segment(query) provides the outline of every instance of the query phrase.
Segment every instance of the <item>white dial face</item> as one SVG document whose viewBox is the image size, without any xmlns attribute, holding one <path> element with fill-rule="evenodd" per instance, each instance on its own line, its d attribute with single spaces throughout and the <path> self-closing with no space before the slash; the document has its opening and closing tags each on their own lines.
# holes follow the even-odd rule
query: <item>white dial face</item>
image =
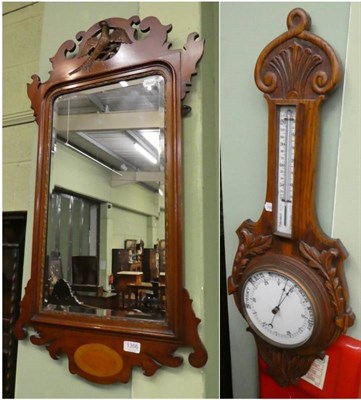
<svg viewBox="0 0 361 400">
<path fill-rule="evenodd" d="M 296 106 L 279 106 L 278 141 L 278 170 L 277 201 L 277 215 L 276 232 L 288 236 L 292 235 L 292 218 L 293 196 L 294 166 L 295 144 L 296 110 Z"/>
<path fill-rule="evenodd" d="M 256 272 L 247 279 L 244 286 L 243 298 L 244 306 L 249 318 L 253 325 L 263 336 L 268 341 L 282 347 L 294 347 L 299 346 L 306 342 L 312 335 L 314 324 L 314 314 L 312 306 L 307 296 L 300 286 L 291 279 L 286 276 L 279 273 L 265 270 L 261 272 Z"/>
</svg>

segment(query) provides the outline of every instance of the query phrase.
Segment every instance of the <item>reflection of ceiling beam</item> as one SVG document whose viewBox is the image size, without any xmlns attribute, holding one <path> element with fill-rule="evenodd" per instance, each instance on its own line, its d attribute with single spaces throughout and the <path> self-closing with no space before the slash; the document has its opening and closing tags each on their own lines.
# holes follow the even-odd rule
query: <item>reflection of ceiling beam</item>
<svg viewBox="0 0 361 400">
<path fill-rule="evenodd" d="M 122 171 L 122 176 L 116 175 L 117 174 L 112 174 L 111 182 L 111 186 L 114 187 L 124 184 L 138 182 L 155 182 L 164 183 L 164 172 L 151 172 L 131 171 Z"/>
<path fill-rule="evenodd" d="M 99 131 L 112 130 L 135 129 L 164 129 L 164 116 L 163 112 L 155 111 L 140 111 L 138 112 L 123 112 L 97 113 L 66 115 L 59 115 L 54 120 L 55 130 L 66 132 L 69 125 L 69 131 Z"/>
<path fill-rule="evenodd" d="M 88 98 L 99 110 L 99 111 L 104 112 L 106 109 L 105 105 L 102 102 L 97 95 L 98 94 L 90 94 L 89 93 Z"/>
<path fill-rule="evenodd" d="M 103 145 L 102 144 L 101 142 L 94 139 L 82 132 L 77 132 L 77 134 L 85 140 L 104 151 L 105 152 L 121 162 L 125 164 L 129 167 L 135 170 L 137 169 L 137 167 L 129 161 L 124 159 L 118 154 L 114 152 L 107 147 Z"/>
</svg>

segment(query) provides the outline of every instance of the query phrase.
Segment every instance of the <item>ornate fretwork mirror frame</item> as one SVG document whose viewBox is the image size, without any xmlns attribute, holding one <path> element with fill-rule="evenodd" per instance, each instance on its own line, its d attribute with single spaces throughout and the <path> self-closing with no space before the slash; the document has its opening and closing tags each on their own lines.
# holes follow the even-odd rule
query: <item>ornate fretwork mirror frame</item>
<svg viewBox="0 0 361 400">
<path fill-rule="evenodd" d="M 72 39 L 63 43 L 51 61 L 53 68 L 47 81 L 42 83 L 37 75 L 32 76 L 32 83 L 28 85 L 28 94 L 39 128 L 39 138 L 36 180 L 31 277 L 27 285 L 21 305 L 21 314 L 16 326 L 17 339 L 24 339 L 27 335 L 26 327 L 33 327 L 37 333 L 29 338 L 33 344 L 46 346 L 52 358 L 57 359 L 63 352 L 68 356 L 70 372 L 97 383 L 128 382 L 133 366 L 140 366 L 148 377 L 152 375 L 163 365 L 175 368 L 183 363 L 182 358 L 173 354 L 180 346 L 188 346 L 194 349 L 189 358 L 190 365 L 201 368 L 207 362 L 207 353 L 199 337 L 197 328 L 200 321 L 194 314 L 188 292 L 183 287 L 182 168 L 182 111 L 186 108 L 181 104 L 191 85 L 191 77 L 196 74 L 196 67 L 203 54 L 204 40 L 197 40 L 198 34 L 190 34 L 183 49 L 171 50 L 167 37 L 173 26 L 164 26 L 154 16 L 141 20 L 135 16 L 128 19 L 110 18 L 95 24 L 87 32 L 79 32 L 76 37 L 78 46 Z M 46 248 L 47 213 L 51 150 L 52 109 L 55 98 L 68 93 L 112 83 L 124 79 L 143 77 L 151 74 L 158 74 L 164 77 L 165 83 L 166 168 L 165 177 L 167 188 L 166 198 L 167 288 L 171 294 L 167 298 L 167 318 L 162 322 L 138 320 L 102 318 L 75 314 L 66 315 L 42 310 L 42 294 Z M 86 51 L 90 41 L 99 41 L 104 30 L 112 33 L 112 41 L 99 53 Z"/>
</svg>

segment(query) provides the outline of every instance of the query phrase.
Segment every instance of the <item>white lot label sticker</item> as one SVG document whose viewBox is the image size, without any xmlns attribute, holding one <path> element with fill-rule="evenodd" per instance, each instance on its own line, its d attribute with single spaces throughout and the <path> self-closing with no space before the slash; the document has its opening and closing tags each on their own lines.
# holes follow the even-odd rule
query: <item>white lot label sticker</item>
<svg viewBox="0 0 361 400">
<path fill-rule="evenodd" d="M 323 360 L 319 359 L 316 359 L 312 364 L 309 370 L 306 375 L 303 376 L 302 379 L 322 390 L 323 388 L 328 365 L 329 357 L 330 356 L 326 355 Z"/>
<path fill-rule="evenodd" d="M 139 354 L 141 349 L 141 343 L 137 342 L 128 341 L 124 341 L 123 348 L 124 351 L 129 352 L 135 353 Z"/>
</svg>

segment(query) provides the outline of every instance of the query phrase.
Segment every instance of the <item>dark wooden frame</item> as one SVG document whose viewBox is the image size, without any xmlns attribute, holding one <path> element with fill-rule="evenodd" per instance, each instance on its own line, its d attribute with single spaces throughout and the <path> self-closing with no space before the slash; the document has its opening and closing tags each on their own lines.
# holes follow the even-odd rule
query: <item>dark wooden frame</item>
<svg viewBox="0 0 361 400">
<path fill-rule="evenodd" d="M 298 277 L 299 271 L 303 271 L 301 280 L 297 278 L 309 295 L 310 300 L 317 305 L 314 333 L 308 341 L 297 348 L 287 349 L 268 343 L 250 325 L 249 329 L 254 335 L 260 355 L 268 365 L 268 373 L 282 386 L 294 384 L 306 373 L 315 359 L 323 357 L 327 348 L 354 323 L 355 316 L 348 304 L 348 290 L 343 268 L 343 263 L 348 254 L 340 240 L 328 237 L 319 226 L 315 208 L 315 184 L 319 135 L 319 112 L 321 103 L 326 99 L 326 95 L 335 88 L 341 77 L 341 67 L 337 56 L 331 46 L 321 38 L 309 32 L 311 25 L 311 18 L 303 9 L 297 8 L 290 12 L 287 18 L 287 31 L 268 44 L 258 58 L 255 69 L 255 80 L 258 87 L 263 93 L 268 105 L 268 164 L 267 187 L 264 211 L 257 223 L 250 220 L 244 221 L 237 230 L 239 242 L 231 275 L 228 280 L 228 293 L 233 294 L 236 305 L 242 315 L 246 316 L 247 312 L 241 300 L 245 279 L 253 271 L 267 268 L 271 264 L 275 270 Z M 278 118 L 277 107 L 281 105 L 291 105 L 296 107 L 296 134 L 295 167 L 293 188 L 292 236 L 279 235 L 276 231 L 277 177 L 278 147 Z"/>
<path fill-rule="evenodd" d="M 2 283 L 3 287 L 3 355 L 3 363 L 2 367 L 3 379 L 3 383 L 2 394 L 3 398 L 14 398 L 16 377 L 18 343 L 14 333 L 15 324 L 18 317 L 20 309 L 19 304 L 21 297 L 21 284 L 23 273 L 23 266 L 27 216 L 27 212 L 3 212 L 3 252 L 2 267 L 4 271 L 4 253 L 7 248 L 17 252 L 17 256 L 16 261 L 13 266 L 11 281 L 10 302 L 10 314 L 6 314 L 5 301 L 5 297 L 10 293 L 5 293 L 4 282 L 4 278 Z M 5 226 L 7 223 L 10 227 L 11 235 L 9 242 Z"/>
<path fill-rule="evenodd" d="M 37 75 L 32 76 L 33 81 L 28 86 L 28 92 L 39 128 L 39 139 L 36 180 L 31 279 L 27 285 L 21 305 L 21 314 L 16 326 L 16 336 L 22 340 L 27 334 L 25 327 L 32 326 L 39 334 L 30 338 L 31 342 L 37 345 L 46 345 L 51 357 L 55 359 L 62 353 L 66 353 L 69 360 L 69 370 L 91 381 L 99 383 L 128 382 L 133 365 L 142 367 L 146 376 L 152 375 L 163 365 L 174 367 L 180 366 L 183 361 L 182 357 L 172 355 L 179 346 L 188 346 L 193 348 L 188 361 L 195 367 L 201 367 L 207 362 L 207 353 L 198 335 L 197 327 L 200 321 L 194 314 L 188 293 L 183 287 L 182 148 L 182 102 L 191 85 L 191 77 L 196 74 L 196 67 L 203 54 L 204 40 L 199 40 L 196 33 L 190 34 L 183 49 L 171 50 L 167 37 L 173 26 L 164 26 L 154 16 L 140 20 L 138 16 L 127 19 L 111 18 L 93 25 L 88 31 L 78 33 L 76 37 L 79 42 L 77 57 L 68 57 L 77 47 L 73 40 L 65 41 L 51 61 L 54 67 L 47 82 L 42 83 Z M 150 74 L 160 74 L 165 78 L 166 124 L 166 177 L 167 193 L 166 197 L 167 243 L 167 288 L 172 295 L 168 296 L 167 317 L 164 322 L 154 322 L 124 319 L 119 320 L 69 314 L 65 316 L 53 311 L 43 311 L 42 301 L 48 197 L 49 168 L 51 149 L 52 104 L 57 96 L 116 81 L 142 77 Z M 91 55 L 82 56 L 82 51 L 104 28 L 105 24 L 112 30 L 123 30 L 128 38 L 108 57 L 97 58 Z M 128 350 L 130 345 L 125 350 L 124 342 L 137 343 L 140 348 L 139 354 Z M 138 40 L 138 31 L 146 35 Z M 100 356 L 104 362 L 97 362 Z"/>
</svg>

